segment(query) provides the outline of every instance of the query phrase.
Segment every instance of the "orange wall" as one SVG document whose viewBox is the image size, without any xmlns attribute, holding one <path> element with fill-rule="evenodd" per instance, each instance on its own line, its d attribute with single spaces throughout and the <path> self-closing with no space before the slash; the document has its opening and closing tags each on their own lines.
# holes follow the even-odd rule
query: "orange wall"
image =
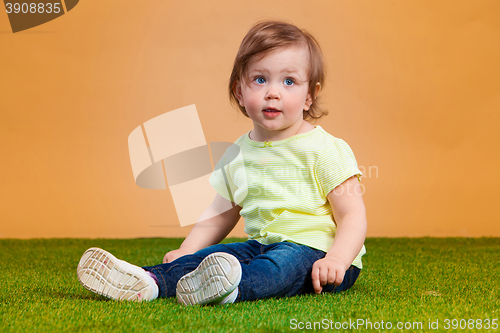
<svg viewBox="0 0 500 333">
<path fill-rule="evenodd" d="M 345 139 L 352 147 L 359 163 L 365 170 L 364 184 L 370 236 L 500 236 L 498 195 L 496 191 L 500 184 L 499 130 L 500 118 L 500 1 L 466 0 L 350 1 L 320 0 L 246 1 L 84 0 L 65 16 L 24 32 L 12 34 L 5 11 L 0 12 L 0 149 L 1 153 L 0 238 L 65 237 L 184 237 L 190 229 L 179 225 L 169 190 L 145 190 L 134 184 L 126 140 L 132 130 L 149 119 L 183 106 L 196 104 L 207 141 L 233 141 L 252 127 L 252 123 L 229 105 L 226 88 L 234 56 L 242 38 L 253 23 L 262 18 L 286 19 L 312 32 L 323 47 L 329 70 L 323 100 L 331 114 L 317 122 L 333 135 Z M 232 235 L 243 236 L 241 221 Z"/>
</svg>

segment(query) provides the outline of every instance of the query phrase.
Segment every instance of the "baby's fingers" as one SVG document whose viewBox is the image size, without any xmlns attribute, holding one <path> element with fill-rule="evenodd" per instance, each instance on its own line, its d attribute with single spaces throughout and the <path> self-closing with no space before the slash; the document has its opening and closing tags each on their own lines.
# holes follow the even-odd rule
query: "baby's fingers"
<svg viewBox="0 0 500 333">
<path fill-rule="evenodd" d="M 320 281 L 320 271 L 319 267 L 315 266 L 313 266 L 312 273 L 311 272 L 312 282 L 315 293 L 319 294 L 322 290 L 322 287 Z"/>
<path fill-rule="evenodd" d="M 323 265 L 319 267 L 319 278 L 321 286 L 325 286 L 325 285 L 329 284 L 330 276 L 329 276 L 331 271 L 327 265 Z"/>
<path fill-rule="evenodd" d="M 335 285 L 336 286 L 340 286 L 338 285 L 342 284 L 344 278 L 345 272 L 341 270 L 338 270 L 335 275 L 335 278 L 333 283 L 331 283 Z"/>
<path fill-rule="evenodd" d="M 327 282 L 329 285 L 334 284 L 336 283 L 338 275 L 335 269 L 330 268 L 328 272 Z"/>
</svg>

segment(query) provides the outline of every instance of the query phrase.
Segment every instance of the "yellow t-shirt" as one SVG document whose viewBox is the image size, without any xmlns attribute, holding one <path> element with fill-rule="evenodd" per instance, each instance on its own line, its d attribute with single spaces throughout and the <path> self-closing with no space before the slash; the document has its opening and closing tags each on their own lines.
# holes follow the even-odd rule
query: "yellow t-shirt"
<svg viewBox="0 0 500 333">
<path fill-rule="evenodd" d="M 271 142 L 259 142 L 251 140 L 248 133 L 238 138 L 234 144 L 228 148 L 216 167 L 209 180 L 214 189 L 222 196 L 242 207 L 240 214 L 245 220 L 245 232 L 253 239 L 265 245 L 285 241 L 290 241 L 327 252 L 332 245 L 336 230 L 331 207 L 327 197 L 331 190 L 355 174 L 359 179 L 362 174 L 358 167 L 353 152 L 346 142 L 329 134 L 317 124 L 314 129 L 282 140 Z M 364 245 L 352 264 L 358 268 L 362 268 L 361 258 L 365 251 Z"/>
</svg>

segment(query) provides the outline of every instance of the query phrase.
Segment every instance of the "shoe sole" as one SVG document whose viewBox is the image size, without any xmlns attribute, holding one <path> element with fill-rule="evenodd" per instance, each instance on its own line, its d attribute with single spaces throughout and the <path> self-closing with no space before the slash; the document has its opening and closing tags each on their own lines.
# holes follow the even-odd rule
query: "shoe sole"
<svg viewBox="0 0 500 333">
<path fill-rule="evenodd" d="M 241 279 L 241 267 L 239 261 L 232 255 L 222 252 L 218 252 L 209 255 L 202 261 L 196 269 L 180 278 L 177 284 L 176 292 L 178 302 L 184 305 L 189 305 L 215 303 L 220 301 L 236 289 Z"/>
<path fill-rule="evenodd" d="M 150 284 L 137 269 L 141 269 L 118 259 L 108 252 L 98 248 L 89 248 L 83 255 L 77 267 L 77 273 L 78 279 L 84 288 L 90 291 L 115 300 L 141 301 L 150 294 Z"/>
</svg>

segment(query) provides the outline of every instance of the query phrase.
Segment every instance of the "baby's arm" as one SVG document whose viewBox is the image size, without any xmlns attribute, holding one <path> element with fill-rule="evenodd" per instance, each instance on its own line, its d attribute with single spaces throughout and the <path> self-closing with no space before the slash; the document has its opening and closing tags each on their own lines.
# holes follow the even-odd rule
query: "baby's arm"
<svg viewBox="0 0 500 333">
<path fill-rule="evenodd" d="M 365 209 L 360 187 L 356 175 L 343 182 L 328 194 L 328 199 L 331 205 L 333 213 L 337 226 L 337 230 L 332 246 L 324 258 L 316 261 L 313 266 L 312 273 L 312 280 L 314 289 L 316 293 L 320 293 L 323 285 L 330 284 L 340 285 L 343 280 L 345 272 L 349 267 L 360 251 L 365 240 L 367 225 Z"/>
<path fill-rule="evenodd" d="M 201 216 L 212 216 L 214 217 L 196 223 L 184 241 L 179 249 L 168 252 L 164 257 L 163 263 L 171 262 L 179 257 L 187 254 L 191 254 L 201 249 L 218 243 L 225 238 L 238 222 L 240 218 L 239 212 L 243 208 L 234 204 L 232 208 L 227 210 L 232 204 L 217 193 L 215 198 L 211 205 L 207 208 Z"/>
</svg>

